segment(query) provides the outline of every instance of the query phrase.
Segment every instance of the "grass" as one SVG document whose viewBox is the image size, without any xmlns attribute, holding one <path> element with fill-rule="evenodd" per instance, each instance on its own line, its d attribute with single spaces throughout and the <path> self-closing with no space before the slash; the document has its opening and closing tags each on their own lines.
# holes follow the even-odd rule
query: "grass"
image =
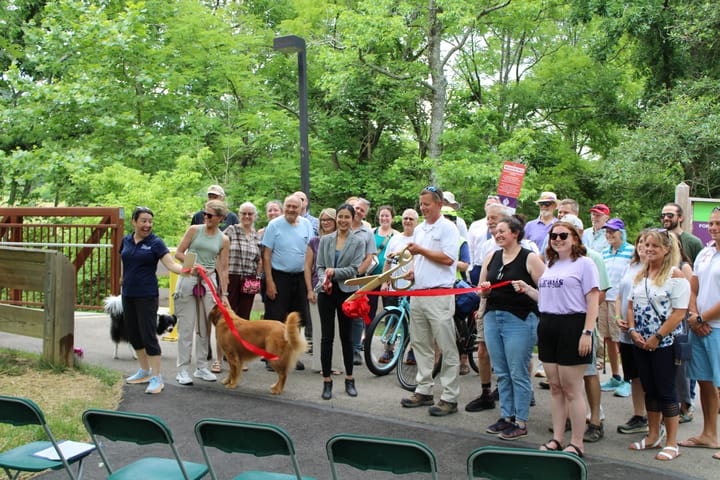
<svg viewBox="0 0 720 480">
<path fill-rule="evenodd" d="M 82 365 L 77 368 L 66 368 L 49 365 L 41 360 L 40 355 L 8 349 L 0 349 L 0 392 L 4 395 L 19 396 L 31 399 L 41 408 L 53 434 L 58 440 L 65 439 L 87 442 L 89 437 L 82 423 L 81 414 L 90 407 L 116 409 L 119 404 L 122 393 L 122 377 L 121 373 L 99 367 Z M 33 441 L 46 439 L 40 427 L 15 427 L 0 423 L 0 452 Z"/>
</svg>

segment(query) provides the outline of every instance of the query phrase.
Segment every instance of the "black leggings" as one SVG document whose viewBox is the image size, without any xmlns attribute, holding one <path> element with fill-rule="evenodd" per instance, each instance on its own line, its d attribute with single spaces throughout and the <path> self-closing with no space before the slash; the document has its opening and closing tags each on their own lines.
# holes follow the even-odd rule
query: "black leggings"
<svg viewBox="0 0 720 480">
<path fill-rule="evenodd" d="M 674 360 L 674 350 L 672 346 L 657 349 L 651 352 L 634 346 L 633 348 L 636 364 L 645 394 L 645 404 L 648 412 L 662 412 L 665 417 L 671 417 L 679 415 L 678 397 L 675 383 L 677 367 Z"/>
<path fill-rule="evenodd" d="M 129 341 L 135 350 L 140 350 L 144 348 L 148 356 L 156 356 L 161 355 L 161 351 L 156 332 L 157 318 L 157 313 L 160 299 L 156 296 L 152 297 L 130 297 L 122 296 L 123 314 L 125 324 L 125 328 Z"/>
<path fill-rule="evenodd" d="M 342 310 L 342 303 L 352 294 L 340 291 L 337 283 L 333 283 L 333 289 L 332 294 L 328 295 L 323 292 L 318 293 L 318 308 L 321 324 L 321 359 L 322 375 L 330 378 L 335 328 L 335 319 L 337 314 L 337 320 L 345 370 L 347 376 L 352 376 L 353 370 L 352 319 L 346 316 Z"/>
</svg>

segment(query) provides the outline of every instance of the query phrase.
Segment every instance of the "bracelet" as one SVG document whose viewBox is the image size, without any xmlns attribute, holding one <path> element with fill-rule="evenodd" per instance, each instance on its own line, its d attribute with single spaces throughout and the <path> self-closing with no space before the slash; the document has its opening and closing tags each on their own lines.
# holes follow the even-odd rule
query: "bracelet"
<svg viewBox="0 0 720 480">
<path fill-rule="evenodd" d="M 664 336 L 658 332 L 657 332 L 653 335 L 659 340 L 657 341 L 662 342 L 664 338 Z"/>
<path fill-rule="evenodd" d="M 633 332 L 637 332 L 636 328 L 634 327 L 632 327 L 628 329 L 628 334 L 632 334 Z"/>
</svg>

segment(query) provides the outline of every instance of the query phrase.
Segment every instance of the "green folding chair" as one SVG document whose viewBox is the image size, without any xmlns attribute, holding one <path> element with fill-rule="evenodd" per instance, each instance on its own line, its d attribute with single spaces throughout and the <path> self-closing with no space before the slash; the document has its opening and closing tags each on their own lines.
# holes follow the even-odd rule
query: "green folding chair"
<svg viewBox="0 0 720 480">
<path fill-rule="evenodd" d="M 96 446 L 108 473 L 108 479 L 119 480 L 158 479 L 166 480 L 175 479 L 191 480 L 200 479 L 208 473 L 207 465 L 186 461 L 182 461 L 175 446 L 171 431 L 167 425 L 157 416 L 145 414 L 94 409 L 89 409 L 83 413 L 83 422 L 93 442 Z M 144 457 L 129 463 L 118 469 L 113 469 L 105 451 L 106 445 L 97 437 L 103 437 L 114 442 L 127 442 L 139 445 L 160 444 L 167 444 L 174 458 Z"/>
<path fill-rule="evenodd" d="M 436 457 L 430 448 L 418 441 L 349 434 L 336 434 L 327 441 L 326 450 L 331 469 L 333 480 L 339 479 L 335 464 L 344 464 L 363 471 L 372 470 L 390 472 L 397 475 L 402 475 L 412 473 L 428 473 L 433 479 L 437 480 L 438 474 Z"/>
<path fill-rule="evenodd" d="M 568 480 L 587 480 L 587 469 L 583 460 L 574 454 L 560 451 L 543 451 L 539 450 L 488 446 L 484 446 L 472 451 L 467 460 L 467 466 L 468 480 L 479 478 L 494 480 L 511 480 L 515 479 L 530 480 L 553 478 Z"/>
<path fill-rule="evenodd" d="M 275 425 L 219 419 L 201 419 L 195 426 L 195 434 L 210 472 L 211 478 L 217 480 L 218 477 L 211 462 L 208 447 L 212 447 L 227 453 L 243 453 L 261 457 L 276 455 L 289 456 L 295 474 L 279 473 L 264 471 L 246 471 L 235 477 L 234 480 L 266 479 L 271 480 L 315 480 L 310 477 L 303 477 L 300 471 L 293 443 L 288 434 L 281 428 Z"/>
<path fill-rule="evenodd" d="M 8 451 L 0 453 L 0 464 L 10 480 L 14 480 L 23 472 L 40 472 L 46 470 L 65 470 L 70 478 L 74 480 L 82 477 L 82 460 L 91 453 L 92 449 L 86 451 L 72 458 L 66 458 L 61 450 L 50 429 L 40 408 L 31 400 L 25 398 L 0 395 L 0 423 L 10 424 L 17 427 L 36 425 L 41 426 L 48 440 L 31 442 Z M 52 460 L 35 455 L 37 452 L 53 447 L 60 460 Z M 70 465 L 77 463 L 77 475 L 73 472 Z"/>
</svg>

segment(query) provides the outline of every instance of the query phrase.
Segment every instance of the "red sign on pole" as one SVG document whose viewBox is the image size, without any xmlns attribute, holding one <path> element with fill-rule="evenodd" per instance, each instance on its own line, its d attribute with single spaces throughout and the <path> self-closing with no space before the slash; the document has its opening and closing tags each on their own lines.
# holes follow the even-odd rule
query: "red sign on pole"
<svg viewBox="0 0 720 480">
<path fill-rule="evenodd" d="M 517 207 L 519 197 L 526 170 L 526 165 L 513 162 L 504 162 L 498 186 L 498 194 L 503 205 L 507 206 L 514 209 Z"/>
</svg>

